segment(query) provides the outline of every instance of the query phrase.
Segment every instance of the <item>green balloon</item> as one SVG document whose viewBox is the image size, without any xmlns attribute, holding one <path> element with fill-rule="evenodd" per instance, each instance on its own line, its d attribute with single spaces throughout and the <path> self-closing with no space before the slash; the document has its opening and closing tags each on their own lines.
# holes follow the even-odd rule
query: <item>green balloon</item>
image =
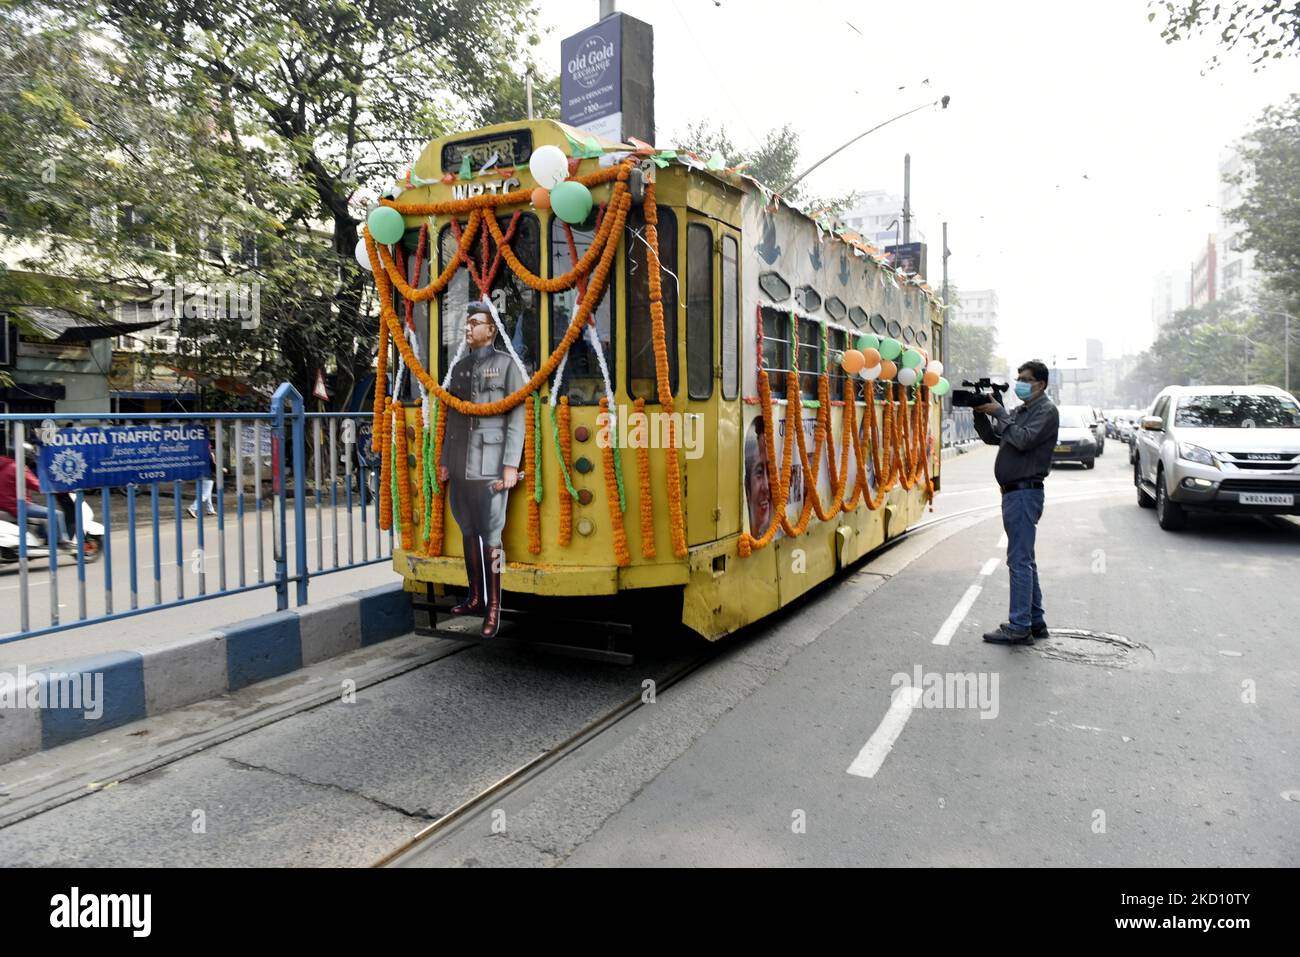
<svg viewBox="0 0 1300 957">
<path fill-rule="evenodd" d="M 367 217 L 367 225 L 371 235 L 377 243 L 388 245 L 398 242 L 402 237 L 405 230 L 405 224 L 402 216 L 394 207 L 380 206 L 373 210 Z"/>
<path fill-rule="evenodd" d="M 950 389 L 950 382 L 944 377 L 940 377 L 939 381 L 931 389 L 932 394 L 939 396 L 945 395 Z"/>
<path fill-rule="evenodd" d="M 880 341 L 879 337 L 873 334 L 864 334 L 857 338 L 856 344 L 859 351 L 863 351 L 869 348 L 879 350 L 880 345 Z"/>
<path fill-rule="evenodd" d="M 575 181 L 565 181 L 552 188 L 550 192 L 551 206 L 555 214 L 566 223 L 575 224 L 584 222 L 590 213 L 593 205 L 593 198 L 589 189 L 584 185 Z"/>
<path fill-rule="evenodd" d="M 883 359 L 893 360 L 897 358 L 902 351 L 902 344 L 897 340 L 891 337 L 882 339 L 878 348 Z"/>
<path fill-rule="evenodd" d="M 922 357 L 919 352 L 909 348 L 909 349 L 902 353 L 901 365 L 905 368 L 916 368 L 922 364 Z"/>
</svg>

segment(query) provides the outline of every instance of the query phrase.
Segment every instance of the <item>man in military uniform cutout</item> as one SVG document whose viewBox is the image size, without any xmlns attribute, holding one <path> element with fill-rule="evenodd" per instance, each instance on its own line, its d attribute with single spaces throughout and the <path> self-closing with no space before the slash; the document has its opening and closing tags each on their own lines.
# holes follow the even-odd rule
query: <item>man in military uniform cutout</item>
<svg viewBox="0 0 1300 957">
<path fill-rule="evenodd" d="M 439 467 L 439 480 L 446 484 L 453 517 L 461 530 L 469 590 L 467 599 L 452 609 L 453 614 L 484 614 L 482 637 L 494 637 L 500 625 L 501 574 L 505 563 L 502 541 L 509 492 L 518 482 L 525 435 L 525 408 L 522 402 L 504 414 L 492 416 L 466 416 L 448 407 L 446 428 Z M 488 302 L 474 301 L 468 303 L 464 336 L 469 350 L 453 365 L 448 389 L 456 397 L 478 404 L 495 402 L 525 386 L 524 377 L 500 341 Z"/>
</svg>

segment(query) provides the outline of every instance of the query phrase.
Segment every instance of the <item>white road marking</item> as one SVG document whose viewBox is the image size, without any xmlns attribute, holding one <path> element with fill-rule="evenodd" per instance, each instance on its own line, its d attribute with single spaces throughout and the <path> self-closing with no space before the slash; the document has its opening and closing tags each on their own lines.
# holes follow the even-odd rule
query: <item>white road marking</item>
<svg viewBox="0 0 1300 957">
<path fill-rule="evenodd" d="M 888 711 L 847 770 L 850 775 L 872 778 L 880 768 L 903 729 L 914 708 L 920 703 L 923 689 L 908 686 L 895 691 Z"/>
<path fill-rule="evenodd" d="M 936 645 L 947 646 L 983 588 L 980 584 L 975 584 L 969 587 L 945 621 L 932 641 Z"/>
<path fill-rule="evenodd" d="M 995 557 L 987 560 L 981 569 L 980 574 L 982 576 L 990 576 L 1000 563 L 1000 559 Z"/>
<path fill-rule="evenodd" d="M 996 547 L 1001 548 L 1005 548 L 1008 543 L 1008 538 L 1005 531 L 1000 537 Z"/>
</svg>

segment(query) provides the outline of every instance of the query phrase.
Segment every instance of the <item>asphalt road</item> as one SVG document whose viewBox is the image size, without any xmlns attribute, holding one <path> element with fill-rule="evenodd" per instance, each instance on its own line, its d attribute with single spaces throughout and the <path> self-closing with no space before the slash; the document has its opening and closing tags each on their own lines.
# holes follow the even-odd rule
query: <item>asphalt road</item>
<svg viewBox="0 0 1300 957">
<path fill-rule="evenodd" d="M 1294 568 L 1300 553 L 1300 523 L 1211 517 L 1178 534 L 1160 531 L 1151 512 L 1136 505 L 1124 449 L 1114 443 L 1095 469 L 1062 468 L 1051 476 L 1037 551 L 1050 626 L 1121 636 L 1123 640 L 1056 637 L 1031 649 L 990 646 L 978 636 L 1005 616 L 1007 586 L 989 449 L 948 461 L 935 517 L 965 513 L 896 547 L 725 646 L 717 659 L 420 854 L 415 864 L 854 865 L 1293 865 L 1300 863 L 1300 766 L 1293 734 L 1300 721 Z M 136 777 L 94 769 L 96 788 L 0 829 L 0 858 L 14 864 L 368 864 L 470 796 L 692 657 L 694 647 L 671 641 L 628 668 L 491 648 L 470 648 L 358 689 L 357 701 L 315 705 Z M 0 821 L 32 776 L 58 773 L 74 784 L 86 750 L 0 767 Z M 917 668 L 923 675 L 969 675 L 985 696 L 907 695 Z M 219 708 L 187 729 L 194 741 L 221 725 Z M 108 754 L 132 729 L 117 729 L 95 743 Z"/>
</svg>

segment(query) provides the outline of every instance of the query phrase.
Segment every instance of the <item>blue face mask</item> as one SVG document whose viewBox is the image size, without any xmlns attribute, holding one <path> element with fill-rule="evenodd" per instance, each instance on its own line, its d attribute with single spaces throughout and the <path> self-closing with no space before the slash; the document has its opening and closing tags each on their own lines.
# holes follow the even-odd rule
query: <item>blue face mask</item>
<svg viewBox="0 0 1300 957">
<path fill-rule="evenodd" d="M 1026 401 L 1032 396 L 1032 383 L 1021 381 L 1017 381 L 1015 385 L 1015 393 L 1022 401 Z"/>
</svg>

